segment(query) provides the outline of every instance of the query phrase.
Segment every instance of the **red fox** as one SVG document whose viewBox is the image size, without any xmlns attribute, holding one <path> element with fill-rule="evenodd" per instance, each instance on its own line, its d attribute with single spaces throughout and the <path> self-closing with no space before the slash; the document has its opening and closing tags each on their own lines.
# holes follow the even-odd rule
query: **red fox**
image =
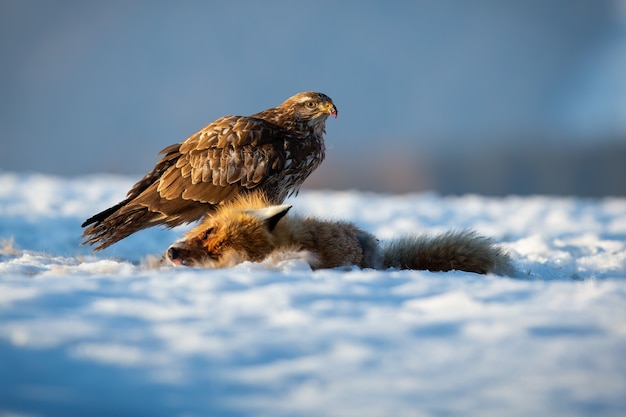
<svg viewBox="0 0 626 417">
<path fill-rule="evenodd" d="M 212 268 L 230 267 L 245 261 L 260 262 L 269 258 L 281 258 L 290 254 L 306 260 L 312 269 L 329 268 L 355 265 L 361 268 L 385 269 L 390 268 L 438 271 L 460 270 L 482 274 L 493 273 L 506 275 L 512 272 L 509 256 L 489 239 L 478 235 L 472 231 L 447 232 L 433 237 L 422 235 L 407 235 L 382 244 L 371 234 L 348 222 L 340 221 L 330 221 L 296 215 L 286 216 L 291 205 L 269 205 L 261 195 L 247 195 L 222 206 L 199 225 L 187 233 L 185 237 L 168 248 L 162 257 L 165 264 Z"/>
</svg>

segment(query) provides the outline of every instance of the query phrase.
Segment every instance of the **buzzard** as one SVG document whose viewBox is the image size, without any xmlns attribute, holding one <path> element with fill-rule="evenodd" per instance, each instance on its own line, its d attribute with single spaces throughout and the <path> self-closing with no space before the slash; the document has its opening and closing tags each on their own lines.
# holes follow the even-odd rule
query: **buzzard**
<svg viewBox="0 0 626 417">
<path fill-rule="evenodd" d="M 279 204 L 288 196 L 297 192 L 304 181 L 323 161 L 325 154 L 324 138 L 325 122 L 329 115 L 337 116 L 337 108 L 327 95 L 315 92 L 302 92 L 289 98 L 280 105 L 249 116 L 225 116 L 211 123 L 182 142 L 167 147 L 159 153 L 162 157 L 153 169 L 132 187 L 123 201 L 89 218 L 82 224 L 84 244 L 96 245 L 95 251 L 103 249 L 140 230 L 161 224 L 169 228 L 198 220 L 215 210 L 220 203 L 233 200 L 236 196 L 258 190 L 265 194 L 271 203 Z"/>
</svg>

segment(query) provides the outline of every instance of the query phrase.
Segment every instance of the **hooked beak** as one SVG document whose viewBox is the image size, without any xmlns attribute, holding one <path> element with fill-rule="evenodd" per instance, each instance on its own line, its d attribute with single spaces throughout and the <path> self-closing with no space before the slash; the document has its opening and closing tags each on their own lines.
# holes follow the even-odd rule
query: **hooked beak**
<svg viewBox="0 0 626 417">
<path fill-rule="evenodd" d="M 334 116 L 334 118 L 337 118 L 338 113 L 338 109 L 337 108 L 331 101 L 328 101 L 323 104 L 324 110 L 325 111 L 329 113 L 327 114 Z"/>
</svg>

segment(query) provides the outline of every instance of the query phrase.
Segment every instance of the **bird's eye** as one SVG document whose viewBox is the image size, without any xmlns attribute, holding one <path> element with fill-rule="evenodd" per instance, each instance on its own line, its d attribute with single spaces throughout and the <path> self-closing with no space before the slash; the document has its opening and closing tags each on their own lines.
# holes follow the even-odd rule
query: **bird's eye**
<svg viewBox="0 0 626 417">
<path fill-rule="evenodd" d="M 316 107 L 316 103 L 312 101 L 308 101 L 306 104 L 306 105 L 308 108 L 312 108 Z"/>
</svg>

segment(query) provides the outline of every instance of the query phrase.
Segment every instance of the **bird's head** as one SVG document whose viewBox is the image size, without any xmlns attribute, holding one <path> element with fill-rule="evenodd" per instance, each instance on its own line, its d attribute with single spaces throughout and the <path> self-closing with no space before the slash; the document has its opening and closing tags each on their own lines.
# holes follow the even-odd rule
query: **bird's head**
<svg viewBox="0 0 626 417">
<path fill-rule="evenodd" d="M 279 107 L 283 109 L 284 113 L 287 117 L 281 120 L 281 125 L 288 128 L 298 130 L 310 130 L 320 137 L 325 131 L 325 123 L 328 117 L 332 115 L 336 118 L 338 113 L 337 108 L 330 97 L 322 93 L 314 92 L 301 92 L 289 98 L 283 103 Z"/>
<path fill-rule="evenodd" d="M 333 115 L 336 119 L 338 112 L 337 108 L 329 97 L 322 93 L 314 92 L 301 92 L 289 98 L 279 105 L 256 114 L 252 117 L 257 117 L 278 125 L 289 130 L 301 132 L 312 132 L 317 136 L 321 136 L 325 131 L 325 122 L 329 115 Z"/>
<path fill-rule="evenodd" d="M 283 106 L 291 107 L 296 115 L 304 119 L 310 119 L 323 118 L 324 120 L 331 115 L 336 118 L 338 114 L 338 111 L 331 98 L 322 93 L 314 92 L 303 92 L 295 95 L 286 100 L 283 104 Z"/>
</svg>

